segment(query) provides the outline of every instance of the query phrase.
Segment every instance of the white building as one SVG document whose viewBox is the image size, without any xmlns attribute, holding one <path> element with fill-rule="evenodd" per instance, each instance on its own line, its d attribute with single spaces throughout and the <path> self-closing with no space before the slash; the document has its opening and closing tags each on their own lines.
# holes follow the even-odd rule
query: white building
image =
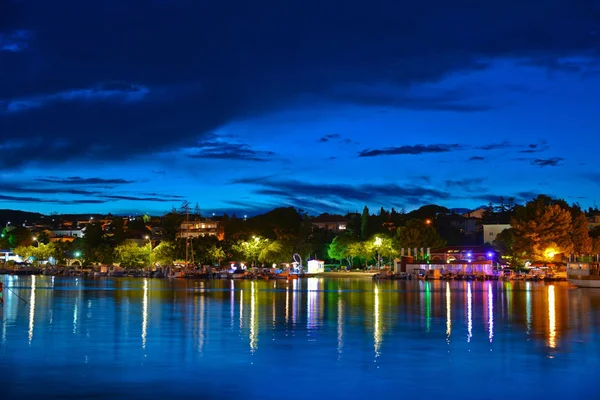
<svg viewBox="0 0 600 400">
<path fill-rule="evenodd" d="M 85 235 L 85 228 L 81 228 L 83 229 L 73 229 L 55 230 L 51 231 L 53 237 L 68 237 L 83 238 Z"/>
<path fill-rule="evenodd" d="M 484 234 L 483 240 L 484 244 L 492 244 L 496 238 L 498 234 L 507 229 L 511 228 L 511 224 L 483 224 L 483 236 Z"/>
</svg>

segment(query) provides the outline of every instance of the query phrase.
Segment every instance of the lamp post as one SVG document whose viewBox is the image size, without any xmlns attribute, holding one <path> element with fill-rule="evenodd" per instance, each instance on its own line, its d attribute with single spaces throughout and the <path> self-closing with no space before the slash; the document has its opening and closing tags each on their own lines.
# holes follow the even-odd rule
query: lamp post
<svg viewBox="0 0 600 400">
<path fill-rule="evenodd" d="M 36 243 L 36 247 L 40 247 L 39 246 L 38 238 L 34 236 L 33 238 L 32 238 L 35 243 Z"/>
<path fill-rule="evenodd" d="M 374 245 L 376 249 L 377 263 L 377 267 L 379 271 L 380 269 L 380 262 L 379 249 L 382 243 L 382 239 L 380 237 L 376 237 L 375 240 Z"/>
</svg>

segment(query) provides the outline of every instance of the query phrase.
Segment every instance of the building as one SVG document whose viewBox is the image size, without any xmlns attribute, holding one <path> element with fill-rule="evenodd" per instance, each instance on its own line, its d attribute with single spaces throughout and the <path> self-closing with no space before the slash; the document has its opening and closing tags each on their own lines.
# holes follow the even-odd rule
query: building
<svg viewBox="0 0 600 400">
<path fill-rule="evenodd" d="M 178 238 L 192 238 L 213 236 L 220 240 L 224 240 L 224 228 L 223 224 L 219 221 L 213 221 L 208 219 L 198 221 L 182 222 L 178 234 Z"/>
<path fill-rule="evenodd" d="M 498 234 L 507 229 L 511 228 L 511 224 L 491 223 L 487 224 L 483 224 L 483 240 L 484 244 L 492 244 L 496 238 Z"/>
<path fill-rule="evenodd" d="M 481 207 L 479 208 L 462 214 L 463 217 L 469 218 L 473 218 L 482 219 L 485 213 L 489 211 L 489 207 Z"/>
<path fill-rule="evenodd" d="M 83 238 L 85 235 L 85 227 L 81 229 L 68 229 L 52 230 L 50 236 L 50 242 L 65 241 L 73 241 L 78 238 Z"/>
<path fill-rule="evenodd" d="M 311 222 L 313 226 L 318 228 L 327 230 L 337 234 L 343 232 L 347 229 L 348 219 L 345 217 L 337 215 L 323 214 L 313 218 Z"/>
</svg>

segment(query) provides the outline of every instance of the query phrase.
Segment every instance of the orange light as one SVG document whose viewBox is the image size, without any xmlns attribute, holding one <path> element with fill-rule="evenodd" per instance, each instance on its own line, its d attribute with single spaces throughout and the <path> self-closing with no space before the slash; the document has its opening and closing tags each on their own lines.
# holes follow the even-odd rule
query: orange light
<svg viewBox="0 0 600 400">
<path fill-rule="evenodd" d="M 425 222 L 427 225 L 431 224 L 431 220 L 430 219 L 426 219 Z"/>
</svg>

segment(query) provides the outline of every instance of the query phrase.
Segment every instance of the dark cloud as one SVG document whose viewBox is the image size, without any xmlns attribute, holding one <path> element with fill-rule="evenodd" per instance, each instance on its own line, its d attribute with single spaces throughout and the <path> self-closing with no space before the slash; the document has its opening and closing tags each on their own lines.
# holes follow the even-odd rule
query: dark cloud
<svg viewBox="0 0 600 400">
<path fill-rule="evenodd" d="M 469 192 L 474 193 L 480 193 L 485 192 L 485 188 L 481 186 L 484 181 L 485 183 L 486 178 L 467 178 L 459 180 L 445 180 L 445 188 L 454 193 L 457 193 L 457 191 Z"/>
<path fill-rule="evenodd" d="M 286 201 L 290 205 L 299 205 L 302 201 L 305 209 L 309 209 L 308 205 L 313 204 L 310 210 L 321 211 L 328 209 L 353 206 L 357 203 L 367 203 L 388 204 L 401 201 L 411 204 L 420 204 L 449 199 L 451 194 L 445 191 L 423 186 L 413 185 L 381 184 L 362 184 L 358 185 L 342 184 L 316 184 L 291 180 L 287 181 L 268 178 L 256 178 L 254 179 L 242 179 L 233 181 L 234 184 L 249 184 L 257 186 L 256 193 L 258 194 L 274 196 Z"/>
<path fill-rule="evenodd" d="M 396 2 L 377 0 L 368 3 L 351 0 L 282 2 L 273 0 L 259 2 L 143 1 L 56 1 L 11 1 L 10 11 L 1 13 L 0 66 L 0 147 L 12 146 L 16 151 L 6 152 L 0 160 L 0 168 L 17 168 L 24 164 L 43 165 L 81 159 L 101 163 L 196 146 L 197 140 L 225 124 L 279 109 L 310 99 L 368 105 L 470 112 L 488 109 L 489 105 L 479 103 L 474 95 L 448 90 L 421 96 L 411 89 L 422 83 L 437 83 L 449 75 L 485 69 L 496 59 L 512 58 L 537 66 L 583 74 L 594 70 L 596 58 L 584 61 L 571 60 L 573 55 L 597 55 L 600 28 L 595 3 L 555 0 L 545 5 L 536 0 L 509 0 L 500 2 L 464 1 L 459 7 L 446 1 Z M 212 156 L 230 158 L 231 152 L 216 153 Z"/>
<path fill-rule="evenodd" d="M 104 198 L 114 200 L 140 201 L 161 202 L 172 202 L 173 200 L 172 198 L 168 198 L 148 197 L 135 196 L 117 195 L 103 195 Z"/>
<path fill-rule="evenodd" d="M 519 151 L 519 153 L 526 153 L 524 154 L 531 153 L 536 153 L 543 152 L 550 149 L 551 147 L 552 146 L 548 145 L 546 141 L 542 141 L 541 143 L 537 144 L 529 144 L 526 149 Z"/>
<path fill-rule="evenodd" d="M 560 164 L 563 160 L 563 158 L 557 157 L 553 157 L 555 158 L 543 159 L 537 159 L 531 160 L 531 165 L 542 167 L 550 167 L 559 166 Z"/>
<path fill-rule="evenodd" d="M 486 158 L 479 156 L 473 156 L 469 158 L 468 161 L 482 161 Z"/>
<path fill-rule="evenodd" d="M 106 203 L 106 200 L 94 199 L 63 200 L 52 199 L 32 197 L 20 196 L 0 195 L 0 201 L 10 202 L 31 203 L 48 203 L 65 205 L 88 204 L 99 204 Z"/>
<path fill-rule="evenodd" d="M 408 145 L 397 147 L 391 147 L 380 149 L 366 149 L 359 152 L 359 157 L 367 157 L 391 155 L 415 155 L 429 153 L 443 153 L 452 151 L 461 150 L 462 146 L 458 144 L 438 144 L 426 145 L 418 144 L 416 145 Z"/>
<path fill-rule="evenodd" d="M 325 135 L 319 139 L 319 142 L 325 143 L 333 139 L 340 139 L 341 137 L 341 135 L 337 134 L 327 134 L 329 135 Z"/>
<path fill-rule="evenodd" d="M 83 178 L 75 176 L 73 177 L 62 178 L 54 177 L 39 178 L 35 181 L 57 184 L 78 185 L 115 185 L 135 183 L 132 181 L 128 181 L 120 178 L 114 179 L 96 178 L 98 177 L 90 178 Z"/>
<path fill-rule="evenodd" d="M 487 151 L 492 150 L 507 149 L 515 146 L 507 141 L 502 141 L 504 142 L 498 143 L 490 144 L 477 147 L 477 149 Z"/>
<path fill-rule="evenodd" d="M 230 143 L 214 141 L 210 142 L 204 142 L 187 157 L 194 158 L 219 159 L 232 160 L 238 160 L 257 161 L 262 162 L 267 161 L 271 161 L 275 155 L 275 152 L 268 151 L 254 150 L 248 144 Z"/>
</svg>

